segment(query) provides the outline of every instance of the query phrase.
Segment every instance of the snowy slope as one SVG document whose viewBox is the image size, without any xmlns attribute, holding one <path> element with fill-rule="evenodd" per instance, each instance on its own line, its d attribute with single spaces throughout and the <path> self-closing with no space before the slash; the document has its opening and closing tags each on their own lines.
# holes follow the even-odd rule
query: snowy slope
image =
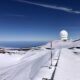
<svg viewBox="0 0 80 80">
<path fill-rule="evenodd" d="M 49 52 L 48 50 L 43 50 L 41 51 L 37 51 L 39 52 L 35 51 L 35 56 L 34 54 L 30 56 L 26 55 L 28 56 L 24 55 L 27 57 L 22 58 L 19 62 L 14 65 L 3 68 L 0 69 L 0 80 L 5 80 L 3 79 L 8 80 L 26 80 L 27 79 L 28 80 L 33 79 L 37 72 L 39 71 L 40 67 L 44 66 L 42 65 L 44 64 L 50 59 Z"/>
<path fill-rule="evenodd" d="M 74 43 L 74 47 L 80 47 L 80 40 L 76 41 Z"/>
<path fill-rule="evenodd" d="M 74 53 L 75 49 L 68 49 L 68 48 L 76 46 L 78 46 L 78 45 L 80 42 L 80 41 L 76 42 L 68 41 L 64 42 L 59 40 L 56 40 L 52 42 L 52 56 L 53 56 L 52 60 L 53 66 L 49 66 L 51 65 L 51 42 L 47 43 L 46 45 L 40 46 L 42 48 L 35 48 L 29 51 L 21 58 L 18 61 L 16 60 L 15 64 L 11 65 L 9 65 L 6 67 L 0 68 L 0 80 L 42 80 L 42 78 L 46 78 L 50 79 L 51 78 L 53 73 L 55 69 L 56 68 L 56 70 L 54 79 L 57 80 L 80 80 L 80 71 L 79 69 L 80 65 L 80 61 L 79 57 L 80 59 L 79 55 L 77 55 Z M 60 57 L 59 62 L 57 68 L 55 67 L 57 66 L 55 66 L 57 62 L 59 54 L 60 52 Z M 79 50 L 78 48 L 77 52 Z M 51 67 L 51 69 L 48 68 Z M 76 76 L 75 74 L 76 72 Z"/>
<path fill-rule="evenodd" d="M 71 47 L 73 46 L 73 42 L 71 41 L 65 41 L 67 42 L 59 40 L 55 40 L 53 41 L 52 42 L 52 47 L 55 48 L 59 48 L 68 47 L 66 48 Z M 47 43 L 48 44 L 41 46 L 47 48 L 51 48 L 51 42 Z"/>
<path fill-rule="evenodd" d="M 62 49 L 60 58 L 58 66 L 56 72 L 54 79 L 55 80 L 80 80 L 80 68 L 79 70 L 80 66 L 80 56 L 77 55 L 70 51 L 71 50 L 66 49 Z"/>
<path fill-rule="evenodd" d="M 58 49 L 54 50 L 52 50 L 53 57 L 52 60 L 52 67 L 51 64 L 51 59 L 48 60 L 47 63 L 46 63 L 40 68 L 39 72 L 38 72 L 33 80 L 42 80 L 44 78 L 51 79 L 53 73 L 55 69 L 55 66 L 57 62 L 60 50 Z M 50 56 L 50 53 L 49 54 Z"/>
<path fill-rule="evenodd" d="M 15 54 L 11 55 L 10 55 L 6 53 L 7 54 L 0 54 L 0 68 L 3 67 L 4 67 L 14 64 L 22 58 L 22 55 Z"/>
</svg>

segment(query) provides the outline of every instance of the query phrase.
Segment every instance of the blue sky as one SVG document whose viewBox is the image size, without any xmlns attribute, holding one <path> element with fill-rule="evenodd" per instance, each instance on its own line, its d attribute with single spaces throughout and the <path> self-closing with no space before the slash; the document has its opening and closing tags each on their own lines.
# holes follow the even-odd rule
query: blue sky
<svg viewBox="0 0 80 80">
<path fill-rule="evenodd" d="M 0 41 L 46 41 L 50 40 L 59 39 L 59 34 L 60 30 L 65 29 L 69 32 L 70 36 L 72 39 L 76 39 L 80 38 L 80 1 L 78 0 L 77 1 L 73 0 L 0 0 Z"/>
</svg>

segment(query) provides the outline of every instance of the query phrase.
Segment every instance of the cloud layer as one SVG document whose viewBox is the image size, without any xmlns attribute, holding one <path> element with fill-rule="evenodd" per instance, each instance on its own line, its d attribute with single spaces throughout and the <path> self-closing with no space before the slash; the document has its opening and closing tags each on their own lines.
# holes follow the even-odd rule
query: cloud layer
<svg viewBox="0 0 80 80">
<path fill-rule="evenodd" d="M 70 8 L 57 6 L 44 4 L 41 4 L 33 2 L 22 0 L 16 0 L 23 3 L 32 4 L 34 5 L 43 7 L 52 9 L 64 11 L 70 13 L 80 14 L 80 11 L 74 10 Z"/>
</svg>

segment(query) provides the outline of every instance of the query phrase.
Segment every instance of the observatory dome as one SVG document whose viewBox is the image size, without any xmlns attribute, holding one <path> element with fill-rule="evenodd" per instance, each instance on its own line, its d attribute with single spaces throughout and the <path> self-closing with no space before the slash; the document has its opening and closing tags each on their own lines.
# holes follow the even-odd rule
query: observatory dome
<svg viewBox="0 0 80 80">
<path fill-rule="evenodd" d="M 61 40 L 65 41 L 68 40 L 68 32 L 65 30 L 63 30 L 60 32 L 60 36 Z"/>
</svg>

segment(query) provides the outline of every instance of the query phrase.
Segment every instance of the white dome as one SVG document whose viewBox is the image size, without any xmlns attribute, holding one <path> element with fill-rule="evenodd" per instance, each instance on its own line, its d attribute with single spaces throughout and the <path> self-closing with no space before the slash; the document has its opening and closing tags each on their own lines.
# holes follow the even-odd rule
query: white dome
<svg viewBox="0 0 80 80">
<path fill-rule="evenodd" d="M 60 33 L 61 40 L 68 40 L 68 32 L 66 30 L 62 30 Z"/>
</svg>

